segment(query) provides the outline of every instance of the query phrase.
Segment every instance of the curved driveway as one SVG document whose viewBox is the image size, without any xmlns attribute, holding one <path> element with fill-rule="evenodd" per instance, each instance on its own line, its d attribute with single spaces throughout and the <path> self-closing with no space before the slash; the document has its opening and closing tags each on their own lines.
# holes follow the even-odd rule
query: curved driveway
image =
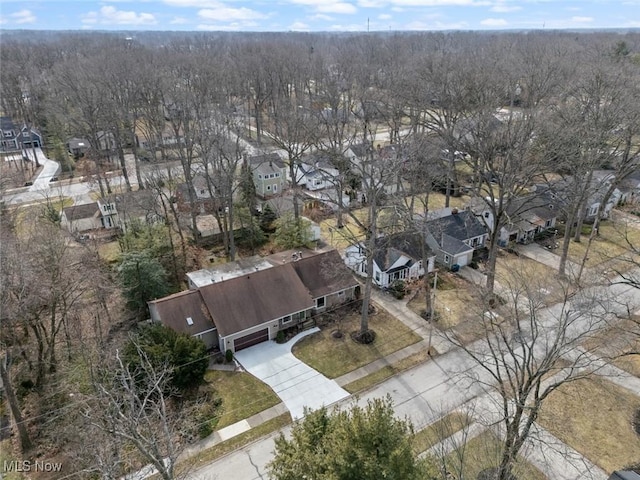
<svg viewBox="0 0 640 480">
<path fill-rule="evenodd" d="M 292 346 L 303 337 L 320 331 L 317 327 L 297 335 L 285 344 L 279 344 L 273 341 L 268 341 L 240 351 L 235 354 L 236 359 L 247 371 L 270 386 L 281 399 L 289 410 L 293 419 L 303 418 L 304 413 L 304 407 L 315 409 L 332 404 L 340 400 L 347 398 L 350 394 L 339 386 L 335 381 L 331 380 L 298 359 L 291 352 Z"/>
</svg>

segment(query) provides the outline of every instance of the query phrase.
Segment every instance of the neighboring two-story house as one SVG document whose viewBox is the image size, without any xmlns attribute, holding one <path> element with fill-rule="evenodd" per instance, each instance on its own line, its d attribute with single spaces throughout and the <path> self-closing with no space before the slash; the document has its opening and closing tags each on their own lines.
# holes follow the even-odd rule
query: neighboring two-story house
<svg viewBox="0 0 640 480">
<path fill-rule="evenodd" d="M 256 194 L 262 198 L 266 198 L 278 195 L 283 192 L 287 184 L 286 176 L 287 170 L 286 164 L 277 153 L 272 153 L 263 155 L 253 156 L 248 158 L 248 163 L 251 169 L 256 190 Z"/>
<path fill-rule="evenodd" d="M 43 146 L 42 137 L 38 131 L 25 125 L 20 128 L 18 128 L 10 117 L 2 116 L 4 117 L 0 117 L 0 128 L 2 132 L 2 137 L 0 140 L 0 151 L 18 151 L 35 147 L 37 148 Z"/>
</svg>

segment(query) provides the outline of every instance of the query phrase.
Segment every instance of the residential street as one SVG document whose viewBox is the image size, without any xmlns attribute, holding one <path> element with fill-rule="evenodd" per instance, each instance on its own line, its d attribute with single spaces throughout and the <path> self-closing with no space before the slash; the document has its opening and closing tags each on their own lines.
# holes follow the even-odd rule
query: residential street
<svg viewBox="0 0 640 480">
<path fill-rule="evenodd" d="M 367 399 L 391 395 L 399 418 L 405 416 L 412 421 L 416 429 L 420 429 L 448 412 L 470 405 L 479 410 L 484 410 L 482 417 L 486 419 L 496 416 L 500 406 L 493 398 L 493 393 L 483 387 L 482 381 L 488 381 L 488 374 L 459 349 L 452 349 L 443 355 L 389 379 L 366 392 L 359 400 L 360 404 L 366 403 Z M 551 478 L 564 480 L 605 479 L 606 475 L 578 453 L 567 447 L 545 430 L 538 426 L 538 436 L 548 441 L 544 449 L 529 446 L 525 451 L 529 460 Z M 274 446 L 273 435 L 258 441 L 243 449 L 232 453 L 193 473 L 191 478 L 196 479 L 234 478 L 240 480 L 265 479 L 265 466 L 271 458 Z M 640 310 L 640 291 L 625 285 L 613 284 L 608 287 L 592 287 L 574 298 L 576 309 L 588 293 L 599 292 L 599 304 L 610 311 L 626 308 L 624 304 L 629 302 L 631 311 Z M 554 314 L 560 306 L 556 305 L 542 312 L 543 321 L 552 330 Z M 573 325 L 576 330 L 567 334 L 574 335 L 591 320 L 590 315 L 577 318 Z M 640 382 L 623 382 L 616 382 L 640 396 Z M 350 399 L 339 405 L 345 406 L 354 400 Z M 601 374 L 612 372 L 604 369 Z M 473 346 L 481 348 L 481 343 Z M 553 449 L 549 445 L 556 445 Z"/>
</svg>

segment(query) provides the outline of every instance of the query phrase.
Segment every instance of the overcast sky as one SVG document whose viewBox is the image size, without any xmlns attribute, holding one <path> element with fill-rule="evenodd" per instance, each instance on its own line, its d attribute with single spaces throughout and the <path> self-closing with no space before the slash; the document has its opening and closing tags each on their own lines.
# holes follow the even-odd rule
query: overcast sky
<svg viewBox="0 0 640 480">
<path fill-rule="evenodd" d="M 353 31 L 432 30 L 551 29 L 600 28 L 640 28 L 640 0 L 608 1 L 604 0 L 356 0 L 90 0 L 0 0 L 0 29 L 168 30 L 275 31 Z"/>
</svg>

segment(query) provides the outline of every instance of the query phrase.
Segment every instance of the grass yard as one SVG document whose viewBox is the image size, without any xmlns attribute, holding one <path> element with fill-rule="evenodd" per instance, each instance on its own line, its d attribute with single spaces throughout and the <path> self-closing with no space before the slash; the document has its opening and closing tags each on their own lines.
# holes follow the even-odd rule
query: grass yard
<svg viewBox="0 0 640 480">
<path fill-rule="evenodd" d="M 606 328 L 597 332 L 580 346 L 587 350 L 609 361 L 614 365 L 623 370 L 633 375 L 640 377 L 640 355 L 636 354 L 631 355 L 619 356 L 626 353 L 633 352 L 640 352 L 640 338 L 639 334 L 640 316 L 634 316 L 630 319 L 623 319 L 611 320 L 610 325 Z"/>
<path fill-rule="evenodd" d="M 436 294 L 435 306 L 437 317 L 435 324 L 442 331 L 453 330 L 460 341 L 465 343 L 478 337 L 477 326 L 477 320 L 481 314 L 483 302 L 479 290 L 461 278 L 445 271 L 439 274 L 438 287 Z M 425 309 L 424 289 L 422 289 L 408 302 L 408 307 L 421 316 Z"/>
<path fill-rule="evenodd" d="M 256 414 L 279 403 L 280 399 L 268 386 L 248 373 L 242 372 L 232 372 L 212 370 L 207 372 L 204 380 L 213 387 L 222 399 L 222 414 L 216 426 L 216 430 L 220 429 Z"/>
<path fill-rule="evenodd" d="M 186 474 L 206 465 L 229 453 L 257 440 L 262 437 L 273 433 L 290 424 L 292 420 L 289 413 L 285 413 L 266 422 L 239 435 L 200 452 L 196 455 L 187 459 L 180 461 L 177 466 L 177 472 L 180 477 L 187 476 Z"/>
<path fill-rule="evenodd" d="M 416 455 L 426 451 L 430 448 L 461 430 L 471 423 L 471 419 L 466 415 L 460 412 L 454 411 L 416 433 L 413 440 L 413 449 Z"/>
<path fill-rule="evenodd" d="M 359 344 L 351 339 L 350 333 L 359 330 L 360 322 L 360 315 L 356 312 L 350 313 L 338 321 L 325 327 L 319 332 L 303 339 L 293 347 L 293 354 L 308 365 L 330 378 L 338 377 L 421 340 L 419 336 L 401 322 L 395 319 L 380 307 L 376 307 L 376 313 L 369 318 L 369 328 L 377 332 L 376 340 L 370 345 Z M 332 332 L 338 328 L 343 333 L 342 338 L 334 338 Z"/>
<path fill-rule="evenodd" d="M 459 474 L 454 478 L 476 479 L 479 473 L 485 469 L 498 467 L 500 461 L 501 447 L 501 441 L 490 431 L 485 431 L 465 444 L 465 446 L 449 454 L 446 458 L 446 462 L 448 466 L 448 470 L 455 474 Z M 536 468 L 525 460 L 520 458 L 516 464 L 513 473 L 518 480 L 545 480 L 546 476 Z"/>
<path fill-rule="evenodd" d="M 634 246 L 640 246 L 640 229 L 623 223 L 617 223 L 610 220 L 601 224 L 599 230 L 599 234 L 594 240 L 590 249 L 586 263 L 586 267 L 595 267 L 607 262 L 611 262 L 618 257 L 624 256 L 630 254 L 630 249 L 627 241 L 631 242 Z M 570 241 L 569 256 L 571 260 L 579 264 L 581 263 L 588 244 L 589 233 L 582 237 L 581 243 Z M 626 270 L 633 266 L 630 262 L 619 262 L 615 263 L 615 268 Z M 590 231 L 591 227 L 586 225 L 585 230 Z"/>
<path fill-rule="evenodd" d="M 8 471 L 4 468 L 6 464 L 8 466 L 9 462 L 14 461 L 20 462 L 22 460 L 11 454 L 12 450 L 11 440 L 4 440 L 0 442 L 0 469 L 1 475 L 0 475 L 3 480 L 21 480 L 25 478 L 25 476 L 23 473 L 14 471 Z"/>
<path fill-rule="evenodd" d="M 420 351 L 401 360 L 390 365 L 384 367 L 377 371 L 348 384 L 343 387 L 346 391 L 352 394 L 365 390 L 401 372 L 423 363 L 430 358 L 426 351 Z M 435 351 L 432 347 L 434 353 Z"/>
<path fill-rule="evenodd" d="M 640 406 L 640 399 L 622 388 L 602 378 L 593 377 L 564 385 L 547 398 L 538 421 L 542 426 L 607 472 L 620 469 L 631 464 L 640 463 L 640 436 L 634 432 L 632 423 L 635 412 Z"/>
<path fill-rule="evenodd" d="M 561 282 L 557 277 L 557 271 L 541 263 L 522 256 L 518 257 L 503 250 L 499 250 L 499 254 L 496 265 L 496 281 L 505 286 L 512 285 L 516 286 L 527 285 L 528 288 L 532 288 L 539 293 L 541 299 L 548 305 L 554 304 L 562 301 L 567 293 L 570 286 L 567 282 Z"/>
<path fill-rule="evenodd" d="M 119 243 L 116 241 L 111 242 L 103 243 L 98 245 L 97 249 L 99 255 L 101 259 L 107 263 L 113 263 L 117 262 L 122 252 L 121 251 Z"/>
</svg>

